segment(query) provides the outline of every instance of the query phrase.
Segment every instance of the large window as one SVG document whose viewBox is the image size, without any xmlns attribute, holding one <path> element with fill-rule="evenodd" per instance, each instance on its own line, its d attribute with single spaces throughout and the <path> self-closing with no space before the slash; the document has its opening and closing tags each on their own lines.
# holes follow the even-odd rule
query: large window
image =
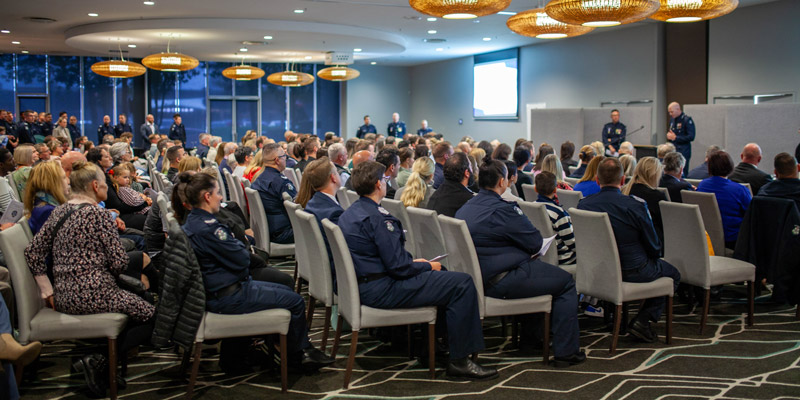
<svg viewBox="0 0 800 400">
<path fill-rule="evenodd" d="M 314 92 L 315 84 L 290 88 L 289 93 L 290 104 L 289 113 L 290 129 L 295 132 L 302 133 L 317 133 L 313 131 L 314 107 Z M 308 73 L 315 77 L 314 64 L 307 64 L 297 67 L 298 71 Z"/>
<path fill-rule="evenodd" d="M 0 109 L 14 111 L 15 107 L 14 100 L 15 93 L 14 76 L 14 54 L 0 54 Z"/>
<path fill-rule="evenodd" d="M 17 93 L 38 93 L 43 94 L 47 92 L 46 84 L 47 82 L 47 76 L 46 72 L 47 66 L 47 56 L 41 55 L 17 55 Z"/>
<path fill-rule="evenodd" d="M 284 140 L 284 133 L 287 128 L 286 103 L 287 89 L 283 87 L 271 84 L 265 79 L 260 80 L 261 88 L 262 125 L 261 130 L 261 134 L 277 141 Z M 285 70 L 285 64 L 263 63 L 260 67 L 266 72 L 265 77 L 271 74 Z"/>
<path fill-rule="evenodd" d="M 178 73 L 179 84 L 178 97 L 178 104 L 177 111 L 181 114 L 182 122 L 185 126 L 187 142 L 186 147 L 196 147 L 199 142 L 199 134 L 207 132 L 206 121 L 205 83 L 206 79 L 206 72 L 205 63 L 201 63 L 198 67 L 192 70 Z"/>
<path fill-rule="evenodd" d="M 67 112 L 69 116 L 76 116 L 79 121 L 81 118 L 81 82 L 80 78 L 75 78 L 81 76 L 80 63 L 80 57 L 74 56 L 70 57 L 49 57 L 49 67 L 48 67 L 50 87 L 50 110 L 53 114 L 53 123 L 57 122 L 58 113 L 63 111 Z"/>
<path fill-rule="evenodd" d="M 98 129 L 103 123 L 103 117 L 108 114 L 111 119 L 111 126 L 115 125 L 117 122 L 113 107 L 114 101 L 114 91 L 115 79 L 101 76 L 92 72 L 90 68 L 93 63 L 106 60 L 105 58 L 95 57 L 86 57 L 84 61 L 84 133 L 88 138 L 96 143 L 101 143 L 102 138 L 98 136 Z"/>
</svg>

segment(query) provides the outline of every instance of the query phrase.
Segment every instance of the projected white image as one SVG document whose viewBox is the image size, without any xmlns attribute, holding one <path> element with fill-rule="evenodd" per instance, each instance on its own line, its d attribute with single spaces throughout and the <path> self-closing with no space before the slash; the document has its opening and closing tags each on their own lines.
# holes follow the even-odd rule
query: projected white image
<svg viewBox="0 0 800 400">
<path fill-rule="evenodd" d="M 474 64 L 474 91 L 473 114 L 475 118 L 516 118 L 518 107 L 517 81 L 518 77 L 516 58 Z"/>
</svg>

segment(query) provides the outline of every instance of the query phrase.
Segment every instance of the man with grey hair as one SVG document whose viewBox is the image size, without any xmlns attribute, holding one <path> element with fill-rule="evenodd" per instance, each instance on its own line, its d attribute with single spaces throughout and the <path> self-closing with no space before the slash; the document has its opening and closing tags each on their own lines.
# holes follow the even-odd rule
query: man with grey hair
<svg viewBox="0 0 800 400">
<path fill-rule="evenodd" d="M 199 143 L 197 147 L 196 156 L 201 159 L 205 158 L 209 151 L 209 143 L 211 136 L 207 133 L 201 133 L 199 136 Z"/>
<path fill-rule="evenodd" d="M 223 150 L 224 152 L 224 157 L 220 163 L 219 167 L 220 175 L 224 176 L 223 169 L 227 169 L 232 175 L 233 170 L 228 164 L 227 159 L 230 155 L 234 153 L 238 147 L 237 143 L 230 142 L 225 145 Z"/>
<path fill-rule="evenodd" d="M 733 181 L 740 183 L 746 183 L 750 184 L 753 195 L 757 194 L 762 187 L 773 180 L 771 175 L 760 170 L 758 166 L 762 158 L 762 152 L 760 146 L 755 143 L 747 143 L 744 147 L 740 156 L 742 161 L 737 165 L 732 173 L 727 178 Z"/>
<path fill-rule="evenodd" d="M 626 154 L 630 155 L 635 157 L 635 149 L 632 143 L 628 141 L 625 141 L 620 144 L 619 153 L 620 156 Z"/>
<path fill-rule="evenodd" d="M 663 159 L 668 153 L 676 151 L 675 147 L 672 143 L 668 143 L 670 142 L 659 145 L 657 148 L 657 157 L 659 161 L 663 161 Z"/>
<path fill-rule="evenodd" d="M 342 186 L 346 184 L 347 181 L 350 177 L 350 173 L 344 166 L 347 162 L 347 153 L 346 149 L 344 145 L 340 143 L 333 143 L 328 149 L 328 157 L 334 164 L 340 177 L 340 181 Z"/>
<path fill-rule="evenodd" d="M 215 162 L 216 157 L 217 153 L 217 147 L 222 141 L 221 137 L 217 136 L 211 136 L 209 143 L 209 149 L 205 159 L 208 162 Z"/>
<path fill-rule="evenodd" d="M 127 162 L 132 159 L 132 155 L 128 144 L 124 142 L 117 142 L 110 146 L 109 153 L 111 155 L 114 165 L 122 162 Z"/>
<path fill-rule="evenodd" d="M 683 179 L 682 175 L 686 160 L 683 155 L 677 152 L 670 152 L 664 157 L 663 164 L 663 175 L 658 186 L 668 190 L 671 202 L 682 202 L 681 190 L 685 190 L 694 191 L 695 189 L 691 184 Z"/>
<path fill-rule="evenodd" d="M 690 171 L 686 174 L 686 178 L 691 179 L 704 179 L 709 177 L 708 167 L 707 163 L 710 155 L 715 152 L 722 150 L 720 146 L 715 145 L 711 145 L 706 150 L 704 162 Z"/>
</svg>

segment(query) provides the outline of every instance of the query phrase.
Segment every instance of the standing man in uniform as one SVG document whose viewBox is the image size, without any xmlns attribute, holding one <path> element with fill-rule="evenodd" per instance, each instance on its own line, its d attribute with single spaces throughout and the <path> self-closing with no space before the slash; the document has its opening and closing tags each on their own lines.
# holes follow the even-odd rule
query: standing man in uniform
<svg viewBox="0 0 800 400">
<path fill-rule="evenodd" d="M 293 200 L 297 196 L 297 190 L 291 182 L 282 172 L 286 167 L 286 152 L 276 143 L 269 143 L 263 147 L 262 161 L 263 171 L 252 184 L 251 188 L 259 192 L 268 221 L 269 227 L 269 237 L 271 242 L 282 244 L 294 243 L 293 230 L 286 210 L 283 204 L 283 192 L 287 193 Z"/>
<path fill-rule="evenodd" d="M 695 126 L 692 118 L 683 113 L 680 104 L 676 102 L 671 102 L 668 107 L 668 111 L 671 119 L 670 124 L 670 129 L 666 136 L 668 141 L 673 143 L 676 147 L 676 151 L 682 154 L 686 160 L 686 164 L 684 168 L 684 174 L 688 173 L 691 154 L 691 143 L 695 138 Z"/>
<path fill-rule="evenodd" d="M 182 122 L 181 114 L 177 113 L 173 115 L 174 122 L 170 129 L 168 137 L 172 140 L 179 140 L 182 142 L 182 146 L 186 149 L 186 137 L 185 128 Z"/>
<path fill-rule="evenodd" d="M 41 135 L 44 137 L 51 136 L 54 128 L 54 125 L 52 121 L 52 113 L 43 113 L 43 120 L 41 124 Z"/>
<path fill-rule="evenodd" d="M 369 115 L 364 115 L 364 124 L 358 128 L 356 135 L 357 138 L 362 139 L 364 138 L 366 134 L 371 133 L 377 133 L 376 127 L 371 124 L 371 120 Z"/>
<path fill-rule="evenodd" d="M 419 129 L 418 130 L 416 134 L 421 137 L 425 137 L 423 136 L 428 133 L 434 131 L 428 125 L 428 121 L 426 120 L 422 120 L 421 123 L 421 128 Z"/>
<path fill-rule="evenodd" d="M 13 121 L 13 112 L 5 110 L 0 110 L 0 126 L 4 127 L 6 134 L 10 137 L 16 137 L 17 125 Z"/>
<path fill-rule="evenodd" d="M 98 139 L 97 144 L 103 144 L 103 138 L 107 135 L 114 135 L 114 127 L 110 125 L 111 120 L 109 115 L 105 115 L 103 118 L 103 124 L 98 127 Z"/>
<path fill-rule="evenodd" d="M 28 110 L 23 113 L 24 120 L 18 125 L 17 130 L 17 144 L 30 143 L 34 143 L 34 135 L 41 135 L 39 127 L 35 122 L 35 117 L 33 111 Z"/>
<path fill-rule="evenodd" d="M 81 132 L 79 128 L 77 126 L 77 119 L 75 115 L 69 117 L 69 122 L 67 126 L 68 129 L 72 140 L 72 143 L 77 143 L 77 141 L 81 136 Z"/>
<path fill-rule="evenodd" d="M 387 131 L 387 135 L 389 136 L 402 138 L 406 132 L 406 128 L 405 123 L 401 121 L 398 113 L 392 113 L 392 122 L 388 124 Z"/>
<path fill-rule="evenodd" d="M 614 108 L 611 112 L 611 122 L 604 125 L 602 135 L 602 141 L 605 148 L 605 155 L 615 157 L 619 155 L 620 146 L 626 139 L 626 126 L 620 122 L 620 111 Z"/>
<path fill-rule="evenodd" d="M 128 132 L 132 133 L 133 132 L 130 124 L 127 123 L 127 118 L 125 114 L 120 114 L 118 117 L 118 124 L 114 128 L 114 134 L 115 138 L 119 138 L 123 133 Z"/>
</svg>

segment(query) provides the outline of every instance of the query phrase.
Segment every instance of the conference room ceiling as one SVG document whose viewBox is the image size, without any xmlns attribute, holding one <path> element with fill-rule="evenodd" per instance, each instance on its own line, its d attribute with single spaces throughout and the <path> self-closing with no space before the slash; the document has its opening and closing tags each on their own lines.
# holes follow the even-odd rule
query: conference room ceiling
<svg viewBox="0 0 800 400">
<path fill-rule="evenodd" d="M 543 40 L 514 35 L 505 25 L 508 15 L 491 15 L 472 20 L 444 20 L 428 21 L 428 17 L 412 9 L 406 0 L 156 0 L 152 6 L 140 0 L 33 0 L 6 2 L 2 8 L 0 28 L 11 32 L 0 36 L 0 53 L 28 51 L 32 54 L 107 56 L 121 48 L 127 57 L 140 58 L 156 52 L 166 51 L 168 42 L 171 49 L 208 61 L 241 61 L 244 56 L 247 62 L 322 62 L 327 51 L 353 52 L 357 64 L 369 63 L 408 66 L 537 43 Z M 515 12 L 533 8 L 539 0 L 514 0 L 506 11 Z M 740 8 L 776 0 L 740 0 Z M 592 34 L 608 29 L 624 29 L 629 26 L 655 22 L 650 20 L 620 27 L 596 29 Z M 445 39 L 441 43 L 430 39 Z"/>
</svg>

